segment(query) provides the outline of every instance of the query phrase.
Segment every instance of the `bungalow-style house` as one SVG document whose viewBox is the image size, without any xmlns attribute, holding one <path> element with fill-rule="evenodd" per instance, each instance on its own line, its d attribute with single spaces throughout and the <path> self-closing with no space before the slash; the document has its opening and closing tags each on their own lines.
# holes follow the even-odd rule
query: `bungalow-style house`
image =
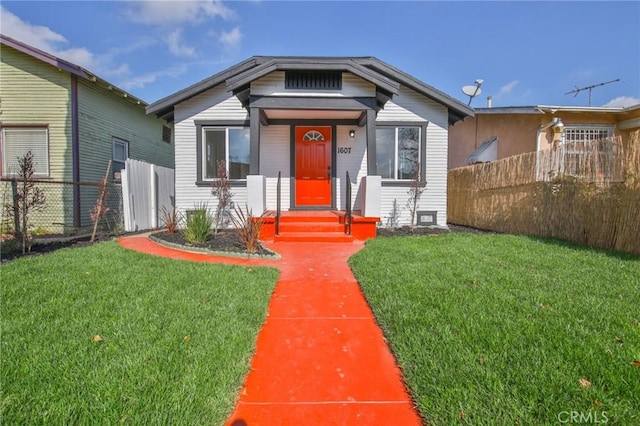
<svg viewBox="0 0 640 426">
<path fill-rule="evenodd" d="M 246 206 L 256 215 L 270 211 L 266 234 L 277 232 L 276 238 L 304 238 L 299 231 L 309 231 L 311 239 L 324 235 L 349 233 L 349 223 L 355 239 L 375 236 L 376 225 L 407 225 L 411 219 L 407 204 L 412 180 L 418 171 L 425 190 L 418 203 L 418 224 L 446 226 L 447 208 L 447 146 L 449 125 L 474 114 L 472 109 L 440 91 L 373 57 L 277 57 L 255 56 L 148 106 L 146 112 L 173 122 L 175 130 L 176 208 L 183 213 L 208 200 L 213 207 L 212 181 L 218 178 L 216 164 L 224 159 L 233 187 L 233 202 L 242 207 Z M 346 214 L 350 208 L 356 213 L 350 223 Z"/>
<path fill-rule="evenodd" d="M 97 193 L 95 186 L 75 185 L 68 182 L 97 182 L 104 178 L 108 162 L 112 160 L 110 179 L 117 181 L 127 159 L 132 158 L 167 167 L 173 167 L 174 157 L 171 126 L 164 120 L 145 114 L 146 103 L 81 67 L 4 35 L 0 35 L 0 161 L 0 173 L 6 201 L 11 199 L 11 190 L 7 181 L 17 173 L 18 159 L 31 150 L 34 159 L 35 174 L 47 198 L 44 211 L 39 213 L 36 226 L 47 232 L 69 232 L 91 224 L 89 213 L 96 200 Z"/>
<path fill-rule="evenodd" d="M 555 146 L 573 142 L 600 139 L 612 136 L 620 136 L 624 145 L 627 141 L 631 131 L 640 128 L 640 105 L 625 107 L 589 107 L 536 105 L 531 106 L 475 108 L 475 116 L 456 123 L 449 130 L 449 169 L 477 162 L 492 161 L 520 154 L 542 150 L 547 150 Z"/>
</svg>

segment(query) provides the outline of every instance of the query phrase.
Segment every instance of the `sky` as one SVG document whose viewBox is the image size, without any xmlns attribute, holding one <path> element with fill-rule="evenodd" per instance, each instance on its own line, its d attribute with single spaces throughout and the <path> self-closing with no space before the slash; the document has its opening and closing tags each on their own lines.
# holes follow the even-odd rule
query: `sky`
<svg viewBox="0 0 640 426">
<path fill-rule="evenodd" d="M 451 1 L 230 1 L 20 1 L 2 0 L 0 7 L 0 32 L 76 64 L 149 103 L 159 100 L 255 55 L 276 56 L 374 56 L 465 103 L 470 100 L 460 89 L 482 78 L 481 94 L 472 100 L 473 107 L 485 107 L 487 95 L 492 97 L 494 107 L 536 105 L 589 106 L 589 90 L 584 90 L 575 95 L 566 92 L 618 79 L 619 81 L 593 88 L 591 94 L 591 106 L 627 106 L 640 103 L 640 1 L 541 2 Z"/>
</svg>

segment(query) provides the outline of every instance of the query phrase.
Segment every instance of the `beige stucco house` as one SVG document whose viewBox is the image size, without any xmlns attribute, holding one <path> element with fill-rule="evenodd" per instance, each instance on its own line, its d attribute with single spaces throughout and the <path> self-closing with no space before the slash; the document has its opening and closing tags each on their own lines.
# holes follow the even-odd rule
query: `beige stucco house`
<svg viewBox="0 0 640 426">
<path fill-rule="evenodd" d="M 582 140 L 591 140 L 611 136 L 621 136 L 624 145 L 632 130 L 640 128 L 640 105 L 622 108 L 600 107 L 552 106 L 545 105 L 489 108 L 475 108 L 475 117 L 470 117 L 456 123 L 449 128 L 449 152 L 448 165 L 449 169 L 480 161 L 490 161 L 525 153 L 552 148 L 554 141 L 558 143 Z"/>
</svg>

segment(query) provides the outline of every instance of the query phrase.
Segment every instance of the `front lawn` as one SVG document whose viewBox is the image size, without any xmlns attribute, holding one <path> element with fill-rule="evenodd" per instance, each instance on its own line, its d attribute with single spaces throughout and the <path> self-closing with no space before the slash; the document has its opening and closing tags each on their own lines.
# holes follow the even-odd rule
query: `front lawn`
<svg viewBox="0 0 640 426">
<path fill-rule="evenodd" d="M 556 241 L 505 235 L 449 234 L 431 237 L 380 238 L 368 242 L 366 248 L 351 258 L 350 263 L 397 358 L 420 412 L 429 424 L 560 424 L 572 419 L 574 423 L 640 424 L 640 258 L 634 256 L 593 250 Z"/>
<path fill-rule="evenodd" d="M 1 266 L 1 292 L 0 419 L 3 424 L 222 424 L 231 412 L 240 387 L 248 371 L 257 333 L 265 317 L 268 301 L 278 276 L 275 269 L 199 264 L 158 258 L 122 249 L 115 241 L 78 249 L 66 249 L 44 256 L 23 258 Z"/>
</svg>

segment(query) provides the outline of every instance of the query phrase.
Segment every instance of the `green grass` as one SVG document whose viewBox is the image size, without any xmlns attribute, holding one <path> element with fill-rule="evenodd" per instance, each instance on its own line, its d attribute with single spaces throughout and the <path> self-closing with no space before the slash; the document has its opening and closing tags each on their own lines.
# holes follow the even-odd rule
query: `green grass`
<svg viewBox="0 0 640 426">
<path fill-rule="evenodd" d="M 630 363 L 640 358 L 640 259 L 636 256 L 593 250 L 556 241 L 505 235 L 448 234 L 434 237 L 381 238 L 367 242 L 366 248 L 351 258 L 350 263 L 395 354 L 420 412 L 433 425 L 464 424 L 482 425 L 507 424 L 559 424 L 575 412 L 575 419 L 607 420 L 609 424 L 640 425 L 640 368 Z M 581 378 L 592 384 L 585 388 L 580 383 Z"/>
<path fill-rule="evenodd" d="M 79 249 L 66 249 L 44 256 L 19 259 L 1 267 L 1 300 L 0 421 L 5 424 L 222 424 L 231 412 L 249 365 L 257 333 L 264 320 L 268 301 L 278 275 L 277 270 L 200 264 L 157 258 L 122 249 L 115 241 Z M 95 335 L 102 336 L 103 342 L 92 342 Z"/>
</svg>

